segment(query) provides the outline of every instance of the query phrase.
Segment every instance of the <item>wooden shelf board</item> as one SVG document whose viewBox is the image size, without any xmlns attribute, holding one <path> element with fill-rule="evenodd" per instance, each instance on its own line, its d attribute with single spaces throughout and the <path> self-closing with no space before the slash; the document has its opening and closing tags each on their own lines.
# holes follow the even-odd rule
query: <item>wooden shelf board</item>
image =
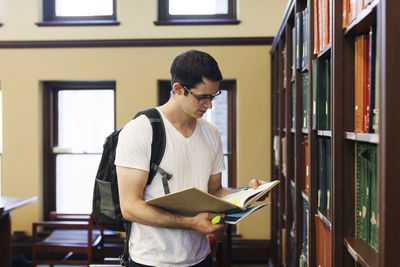
<svg viewBox="0 0 400 267">
<path fill-rule="evenodd" d="M 308 203 L 308 195 L 302 190 L 301 194 L 302 194 L 303 199 L 307 201 Z"/>
<path fill-rule="evenodd" d="M 317 58 L 326 58 L 330 57 L 331 45 L 331 43 L 329 43 L 326 47 L 319 52 L 318 51 Z"/>
<path fill-rule="evenodd" d="M 347 35 L 359 35 L 368 32 L 370 27 L 376 19 L 376 11 L 379 0 L 375 0 L 369 5 L 352 21 L 349 24 L 344 30 L 344 34 Z"/>
<path fill-rule="evenodd" d="M 309 66 L 307 65 L 308 66 L 304 66 L 301 70 L 301 72 L 308 72 L 309 70 Z"/>
<path fill-rule="evenodd" d="M 331 137 L 331 131 L 329 130 L 317 130 L 317 134 L 318 136 L 322 136 Z"/>
<path fill-rule="evenodd" d="M 380 143 L 379 142 L 379 134 L 369 133 L 361 133 L 349 132 L 345 132 L 345 139 L 359 141 L 361 141 L 376 144 Z"/>
<path fill-rule="evenodd" d="M 321 219 L 329 228 L 332 232 L 332 214 L 331 210 L 323 209 L 318 209 L 318 214 L 317 214 Z"/>
<path fill-rule="evenodd" d="M 344 244 L 347 249 L 349 253 L 354 259 L 356 261 L 362 265 L 363 266 L 369 266 L 371 267 L 378 266 L 379 260 L 378 253 L 364 241 L 358 238 L 354 238 L 352 237 L 350 238 L 344 238 Z"/>
</svg>

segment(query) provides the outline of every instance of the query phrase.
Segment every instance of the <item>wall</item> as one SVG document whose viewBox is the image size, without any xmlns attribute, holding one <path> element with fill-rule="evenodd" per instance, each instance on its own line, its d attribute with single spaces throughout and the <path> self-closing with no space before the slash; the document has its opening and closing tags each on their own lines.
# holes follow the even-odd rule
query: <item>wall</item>
<svg viewBox="0 0 400 267">
<path fill-rule="evenodd" d="M 175 55 L 184 50 L 195 48 L 211 53 L 218 61 L 224 78 L 237 80 L 238 187 L 246 185 L 248 180 L 253 177 L 269 179 L 270 123 L 270 70 L 269 45 L 253 46 L 156 47 L 88 48 L 4 49 L 0 49 L 0 80 L 3 93 L 3 125 L 2 196 L 37 196 L 39 201 L 12 212 L 12 230 L 31 233 L 31 223 L 42 218 L 41 208 L 42 200 L 42 94 L 39 82 L 49 80 L 116 80 L 116 105 L 117 127 L 122 127 L 137 110 L 156 105 L 157 93 L 157 79 L 169 79 L 169 65 Z M 275 4 L 282 1 L 240 1 L 239 19 L 243 22 L 236 26 L 157 26 L 152 23 L 156 18 L 156 0 L 148 1 L 128 0 L 118 2 L 120 27 L 38 27 L 34 24 L 39 18 L 39 0 L 10 1 L 0 0 L 1 21 L 4 25 L 0 29 L 0 41 L 21 40 L 103 39 L 152 38 L 229 37 L 233 36 L 242 37 L 262 37 L 271 36 L 278 27 L 279 21 L 268 19 L 282 16 L 286 4 Z M 262 239 L 270 238 L 269 215 L 270 209 L 266 208 L 241 222 L 238 228 L 239 233 L 245 238 Z M 260 9 L 266 10 L 270 17 L 261 14 Z M 143 13 L 135 11 L 136 7 L 143 9 Z M 133 10 L 131 16 L 128 10 Z"/>
</svg>

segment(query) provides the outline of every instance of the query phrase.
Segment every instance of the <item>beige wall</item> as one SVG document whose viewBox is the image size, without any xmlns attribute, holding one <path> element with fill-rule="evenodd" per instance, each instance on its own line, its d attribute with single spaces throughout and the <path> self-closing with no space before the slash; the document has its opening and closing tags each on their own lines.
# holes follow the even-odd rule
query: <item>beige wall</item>
<svg viewBox="0 0 400 267">
<path fill-rule="evenodd" d="M 39 27 L 34 24 L 41 21 L 41 4 L 42 0 L 20 0 L 16 1 L 4 0 L 0 0 L 0 20 L 4 25 L 0 29 L 0 40 L 42 40 L 89 39 L 109 39 L 142 38 L 179 38 L 183 37 L 187 38 L 210 37 L 247 37 L 274 36 L 277 30 L 286 6 L 287 0 L 238 0 L 238 19 L 242 22 L 237 25 L 193 26 L 157 26 L 153 23 L 157 18 L 157 0 L 118 0 L 117 3 L 119 26 L 65 27 Z"/>
<path fill-rule="evenodd" d="M 25 231 L 30 235 L 32 222 L 42 218 L 41 206 L 43 201 L 42 188 L 42 110 L 40 82 L 50 80 L 116 80 L 116 97 L 117 127 L 123 126 L 137 110 L 156 105 L 157 92 L 156 88 L 158 79 L 169 79 L 168 69 L 171 61 L 176 54 L 186 49 L 195 48 L 211 53 L 218 60 L 224 79 L 237 79 L 237 118 L 238 186 L 245 186 L 252 177 L 269 179 L 270 123 L 270 67 L 269 46 L 207 46 L 203 47 L 91 48 L 17 49 L 0 49 L 0 83 L 3 94 L 3 133 L 2 182 L 2 196 L 38 196 L 37 202 L 12 212 L 12 231 Z M 277 1 L 245 0 L 240 1 L 240 19 L 242 23 L 237 26 L 218 26 L 214 27 L 192 26 L 155 27 L 153 23 L 155 19 L 156 0 L 148 1 L 131 0 L 119 1 L 121 27 L 38 27 L 32 24 L 38 20 L 38 0 L 9 1 L 0 0 L 1 21 L 4 25 L 0 29 L 0 41 L 13 40 L 97 39 L 129 38 L 202 37 L 253 36 L 260 37 L 271 36 L 278 27 L 279 20 L 265 18 L 255 4 L 268 11 L 272 18 L 275 13 L 280 18 L 286 5 Z M 242 221 L 237 229 L 244 238 L 257 239 L 270 238 L 269 207 Z M 144 9 L 143 13 L 132 13 L 132 22 L 126 10 L 133 9 L 134 2 Z M 145 21 L 143 28 L 136 27 L 139 19 Z M 22 11 L 24 16 L 14 15 Z M 252 17 L 252 11 L 258 16 Z M 18 9 L 14 1 L 19 3 Z"/>
</svg>

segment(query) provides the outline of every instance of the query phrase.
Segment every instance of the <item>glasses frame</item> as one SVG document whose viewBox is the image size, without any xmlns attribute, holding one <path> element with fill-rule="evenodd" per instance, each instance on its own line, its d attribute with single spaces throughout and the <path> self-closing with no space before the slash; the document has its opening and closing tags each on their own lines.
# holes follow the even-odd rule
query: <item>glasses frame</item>
<svg viewBox="0 0 400 267">
<path fill-rule="evenodd" d="M 220 89 L 214 94 L 212 95 L 204 96 L 200 96 L 195 94 L 189 89 L 186 86 L 182 85 L 182 87 L 194 97 L 198 102 L 198 104 L 201 104 L 200 102 L 203 101 L 205 102 L 203 104 L 213 101 L 214 98 L 222 93 Z"/>
</svg>

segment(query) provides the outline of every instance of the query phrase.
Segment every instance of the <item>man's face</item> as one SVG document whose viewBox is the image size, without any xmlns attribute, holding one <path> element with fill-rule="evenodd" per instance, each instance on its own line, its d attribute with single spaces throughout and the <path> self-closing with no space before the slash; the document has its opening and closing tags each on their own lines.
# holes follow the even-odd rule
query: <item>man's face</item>
<svg viewBox="0 0 400 267">
<path fill-rule="evenodd" d="M 188 91 L 184 99 L 185 103 L 183 107 L 184 111 L 190 116 L 194 118 L 199 118 L 203 116 L 207 110 L 212 108 L 212 100 L 215 96 L 219 94 L 219 86 L 220 82 L 210 80 L 206 78 L 203 78 L 203 82 L 199 83 L 193 88 L 187 88 L 182 86 L 183 90 Z"/>
</svg>

